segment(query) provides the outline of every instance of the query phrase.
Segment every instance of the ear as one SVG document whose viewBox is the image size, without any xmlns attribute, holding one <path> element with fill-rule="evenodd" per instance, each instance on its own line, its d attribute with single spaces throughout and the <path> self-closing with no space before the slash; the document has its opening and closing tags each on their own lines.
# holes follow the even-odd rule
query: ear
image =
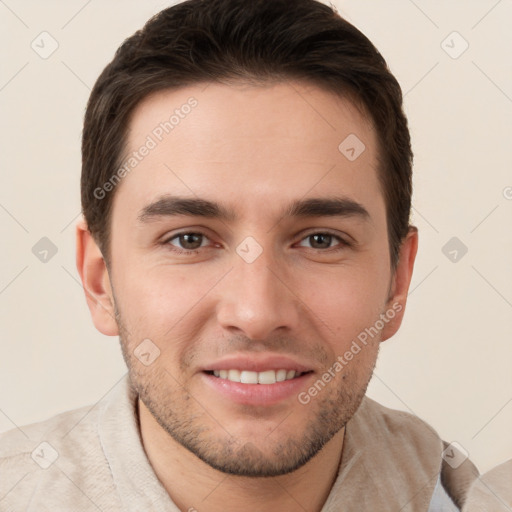
<svg viewBox="0 0 512 512">
<path fill-rule="evenodd" d="M 87 227 L 85 220 L 81 219 L 76 226 L 76 265 L 81 279 L 87 302 L 95 327 L 102 333 L 109 336 L 114 336 L 119 334 L 117 323 L 115 319 L 114 301 L 107 267 L 101 252 L 93 237 Z"/>
<path fill-rule="evenodd" d="M 381 341 L 388 339 L 396 333 L 401 325 L 406 305 L 408 292 L 413 272 L 413 269 L 418 247 L 418 231 L 416 227 L 410 226 L 409 231 L 404 241 L 402 242 L 399 253 L 399 261 L 392 277 L 390 295 L 386 304 L 386 315 L 389 320 L 385 325 L 381 333 Z"/>
</svg>

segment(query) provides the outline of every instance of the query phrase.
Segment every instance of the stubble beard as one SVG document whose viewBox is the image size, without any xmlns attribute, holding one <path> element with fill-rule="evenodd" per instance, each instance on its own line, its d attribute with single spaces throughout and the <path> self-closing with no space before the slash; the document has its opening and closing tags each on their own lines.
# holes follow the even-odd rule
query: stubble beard
<svg viewBox="0 0 512 512">
<path fill-rule="evenodd" d="M 131 339 L 120 314 L 116 307 L 116 318 L 119 328 L 119 338 L 124 359 L 128 368 L 130 381 L 139 397 L 161 427 L 172 439 L 211 467 L 226 474 L 248 477 L 273 477 L 293 472 L 307 463 L 344 427 L 357 410 L 363 399 L 374 369 L 378 350 L 377 344 L 370 369 L 366 367 L 363 381 L 348 367 L 330 383 L 308 404 L 302 406 L 297 400 L 297 407 L 311 407 L 307 414 L 307 420 L 300 432 L 285 431 L 279 437 L 279 429 L 286 429 L 287 421 L 276 427 L 271 436 L 262 435 L 263 439 L 246 440 L 229 434 L 230 426 L 213 410 L 207 410 L 202 403 L 201 397 L 192 396 L 180 383 L 180 379 L 156 361 L 149 367 L 144 366 L 135 356 L 133 352 L 137 345 L 136 341 Z M 254 417 L 248 417 L 248 421 L 254 421 Z M 260 442 L 263 449 L 258 448 Z"/>
</svg>

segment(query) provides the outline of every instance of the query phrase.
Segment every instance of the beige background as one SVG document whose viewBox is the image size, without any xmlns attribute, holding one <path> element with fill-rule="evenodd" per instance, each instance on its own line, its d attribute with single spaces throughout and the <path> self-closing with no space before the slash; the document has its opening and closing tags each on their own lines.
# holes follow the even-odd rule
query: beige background
<svg viewBox="0 0 512 512">
<path fill-rule="evenodd" d="M 482 472 L 512 456 L 512 348 L 511 339 L 512 315 L 512 68 L 510 59 L 512 0 L 402 1 L 353 0 L 335 3 L 339 10 L 377 45 L 403 87 L 415 152 L 414 222 L 420 229 L 420 248 L 404 325 L 397 336 L 384 344 L 368 394 L 387 406 L 408 410 L 429 422 L 445 440 L 461 443 Z M 0 431 L 43 419 L 67 409 L 97 402 L 126 371 L 116 339 L 102 336 L 92 326 L 74 263 L 74 224 L 80 211 L 79 194 L 81 121 L 91 85 L 123 39 L 137 30 L 148 17 L 171 3 L 162 1 L 4 0 L 0 2 L 0 69 L 1 149 L 0 226 L 2 237 L 2 261 L 0 271 Z M 45 30 L 58 42 L 58 49 L 45 60 L 30 47 L 33 40 Z M 44 264 L 31 251 L 41 237 L 48 237 L 59 251 Z M 453 263 L 441 250 L 453 236 L 468 247 L 468 253 Z M 463 49 L 464 39 L 470 47 L 457 58 L 451 58 Z"/>
</svg>

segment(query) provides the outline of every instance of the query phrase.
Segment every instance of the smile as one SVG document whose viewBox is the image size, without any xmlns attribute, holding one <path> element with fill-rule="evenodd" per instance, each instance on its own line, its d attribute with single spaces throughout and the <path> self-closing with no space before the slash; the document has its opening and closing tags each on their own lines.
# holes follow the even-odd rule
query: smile
<svg viewBox="0 0 512 512">
<path fill-rule="evenodd" d="M 294 370 L 278 369 L 280 370 L 271 370 L 273 369 L 258 372 L 245 370 L 231 369 L 227 370 L 214 370 L 208 373 L 212 374 L 216 377 L 234 382 L 245 384 L 264 384 L 262 385 L 274 384 L 277 382 L 282 382 L 300 377 L 304 372 L 298 372 Z"/>
</svg>

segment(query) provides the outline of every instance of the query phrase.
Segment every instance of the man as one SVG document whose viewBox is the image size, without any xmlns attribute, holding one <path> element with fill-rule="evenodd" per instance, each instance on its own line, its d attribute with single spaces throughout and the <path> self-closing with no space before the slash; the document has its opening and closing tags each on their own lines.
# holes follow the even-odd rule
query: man
<svg viewBox="0 0 512 512">
<path fill-rule="evenodd" d="M 104 335 L 119 336 L 129 374 L 95 408 L 76 410 L 2 436 L 0 452 L 0 510 L 275 511 L 409 511 L 460 510 L 479 472 L 469 460 L 453 467 L 442 458 L 462 456 L 419 417 L 385 408 L 365 396 L 381 343 L 397 332 L 403 317 L 418 244 L 417 228 L 409 225 L 412 155 L 400 88 L 380 55 L 367 38 L 330 8 L 313 0 L 189 0 L 161 12 L 124 43 L 94 85 L 86 112 L 83 135 L 82 201 L 84 218 L 77 226 L 77 264 L 94 324 Z"/>
</svg>

